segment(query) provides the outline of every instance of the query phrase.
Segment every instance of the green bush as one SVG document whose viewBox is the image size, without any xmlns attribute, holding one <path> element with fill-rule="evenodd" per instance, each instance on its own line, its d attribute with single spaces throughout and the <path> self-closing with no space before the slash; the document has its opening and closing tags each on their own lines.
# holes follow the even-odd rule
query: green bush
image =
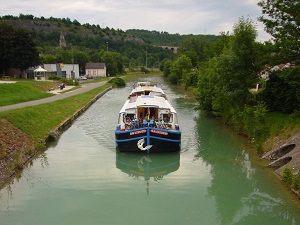
<svg viewBox="0 0 300 225">
<path fill-rule="evenodd" d="M 149 70 L 142 66 L 141 68 L 140 68 L 142 73 L 146 74 L 150 72 Z"/>
<path fill-rule="evenodd" d="M 51 80 L 60 80 L 61 78 L 61 77 L 53 75 L 51 76 L 49 76 L 48 79 Z"/>
<path fill-rule="evenodd" d="M 296 178 L 294 180 L 294 186 L 295 190 L 300 190 L 300 175 L 296 176 Z"/>
<path fill-rule="evenodd" d="M 78 80 L 74 79 L 68 79 L 57 76 L 53 76 L 55 75 L 51 76 L 47 79 L 51 80 L 55 80 L 60 81 L 60 82 L 65 84 L 68 85 L 75 85 L 75 86 L 79 85 L 79 84 Z"/>
<path fill-rule="evenodd" d="M 283 183 L 284 181 L 287 185 L 292 186 L 294 182 L 295 176 L 294 178 L 293 170 L 290 168 L 287 167 L 283 169 L 282 173 L 282 177 Z"/>
<path fill-rule="evenodd" d="M 111 79 L 107 82 L 111 84 L 113 84 L 111 85 L 115 88 L 118 87 L 116 88 L 124 87 L 126 86 L 126 82 L 121 78 L 119 77 L 115 77 Z"/>
<path fill-rule="evenodd" d="M 60 81 L 65 84 L 68 85 L 75 85 L 75 86 L 79 85 L 79 84 L 78 80 L 74 79 L 75 80 L 71 79 L 61 78 Z"/>
<path fill-rule="evenodd" d="M 270 74 L 270 79 L 266 83 L 266 87 L 258 96 L 262 101 L 266 102 L 267 107 L 270 111 L 274 111 L 286 113 L 292 113 L 300 109 L 300 66 L 293 68 L 287 68 L 281 71 L 275 71 Z"/>
</svg>

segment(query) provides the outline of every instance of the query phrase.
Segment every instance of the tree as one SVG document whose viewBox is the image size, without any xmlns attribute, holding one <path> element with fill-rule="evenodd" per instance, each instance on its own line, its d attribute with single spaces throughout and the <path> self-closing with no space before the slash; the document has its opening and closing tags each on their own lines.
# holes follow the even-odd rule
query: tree
<svg viewBox="0 0 300 225">
<path fill-rule="evenodd" d="M 275 71 L 270 73 L 270 79 L 266 82 L 266 86 L 264 90 L 258 95 L 267 104 L 268 110 L 273 111 L 281 112 L 290 114 L 294 112 L 299 111 L 300 107 L 300 67 L 293 68 L 286 68 L 282 70 Z"/>
<path fill-rule="evenodd" d="M 173 61 L 170 68 L 170 72 L 169 79 L 171 83 L 176 84 L 183 78 L 184 74 L 188 73 L 191 71 L 192 67 L 192 63 L 190 58 L 189 58 L 185 55 L 181 55 Z"/>
<path fill-rule="evenodd" d="M 266 16 L 262 16 L 258 19 L 265 24 L 267 32 L 275 38 L 275 42 L 277 46 L 280 50 L 282 56 L 287 60 L 299 60 L 300 52 L 300 19 L 299 15 L 300 9 L 300 4 L 299 0 L 262 0 L 257 4 L 262 7 L 262 13 Z"/>
<path fill-rule="evenodd" d="M 108 51 L 103 51 L 101 55 L 101 60 L 99 61 L 103 61 L 106 64 L 107 72 L 110 76 L 115 76 L 115 75 L 124 73 L 123 63 L 122 59 L 122 55 L 120 53 Z"/>
<path fill-rule="evenodd" d="M 209 49 L 210 42 L 209 42 L 202 37 L 200 36 L 198 37 L 194 37 L 188 38 L 181 43 L 180 50 L 182 52 L 191 51 L 196 52 L 199 61 L 201 62 L 205 60 L 206 58 L 205 54 L 203 53 L 205 52 L 208 47 Z"/>
<path fill-rule="evenodd" d="M 217 116 L 221 116 L 226 121 L 236 113 L 243 109 L 244 105 L 249 103 L 252 95 L 250 94 L 249 90 L 256 81 L 257 77 L 255 46 L 256 29 L 250 20 L 248 19 L 241 18 L 234 26 L 232 35 L 229 47 L 223 49 L 223 53 L 218 56 L 211 58 L 208 62 L 200 64 L 199 69 L 198 85 L 199 89 L 199 93 L 198 97 L 200 105 L 203 109 Z"/>
<path fill-rule="evenodd" d="M 232 36 L 228 33 L 230 32 L 220 32 L 220 37 L 215 42 L 211 43 L 210 47 L 207 49 L 206 49 L 205 53 L 206 57 L 210 58 L 218 56 L 223 53 L 224 48 L 229 48 L 230 43 Z"/>
<path fill-rule="evenodd" d="M 30 36 L 25 30 L 18 28 L 5 24 L 0 24 L 0 65 L 2 66 L 1 70 L 5 71 L 10 68 L 17 68 L 21 70 L 25 70 L 29 67 L 39 65 L 39 54 L 35 45 L 32 40 Z"/>
<path fill-rule="evenodd" d="M 169 59 L 167 60 L 163 63 L 162 69 L 164 76 L 164 77 L 168 77 L 170 75 L 171 71 L 172 60 Z"/>
<path fill-rule="evenodd" d="M 242 17 L 234 26 L 234 31 L 232 39 L 232 49 L 235 60 L 233 64 L 233 68 L 232 73 L 237 74 L 231 79 L 234 79 L 234 83 L 237 85 L 232 88 L 240 89 L 246 92 L 250 88 L 254 85 L 257 80 L 257 60 L 255 40 L 257 35 L 257 32 L 251 20 Z"/>
</svg>

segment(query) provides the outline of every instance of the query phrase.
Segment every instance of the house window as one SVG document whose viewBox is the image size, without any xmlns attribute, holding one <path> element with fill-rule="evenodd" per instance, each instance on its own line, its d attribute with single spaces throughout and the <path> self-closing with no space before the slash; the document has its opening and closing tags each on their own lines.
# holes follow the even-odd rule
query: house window
<svg viewBox="0 0 300 225">
<path fill-rule="evenodd" d="M 93 70 L 93 76 L 96 76 L 96 70 Z"/>
</svg>

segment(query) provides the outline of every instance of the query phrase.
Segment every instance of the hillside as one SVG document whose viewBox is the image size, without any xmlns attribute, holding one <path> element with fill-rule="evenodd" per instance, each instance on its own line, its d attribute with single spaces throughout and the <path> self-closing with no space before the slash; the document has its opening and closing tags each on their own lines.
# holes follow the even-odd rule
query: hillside
<svg viewBox="0 0 300 225">
<path fill-rule="evenodd" d="M 193 37 L 200 37 L 210 42 L 213 42 L 217 40 L 218 36 L 212 35 L 197 35 L 189 34 L 191 35 L 170 34 L 167 32 L 152 31 L 136 29 L 132 29 L 125 31 L 108 27 L 102 28 L 98 25 L 85 24 L 81 24 L 76 20 L 72 21 L 68 18 L 53 18 L 35 17 L 32 15 L 25 15 L 22 14 L 18 17 L 7 15 L 0 17 L 0 22 L 8 23 L 14 26 L 26 29 L 36 40 L 38 44 L 42 43 L 45 44 L 45 40 L 49 45 L 57 44 L 60 33 L 63 33 L 66 37 L 67 41 L 73 45 L 78 45 L 80 41 L 94 40 L 95 41 L 105 43 L 108 41 L 121 41 L 125 42 L 128 41 L 137 44 L 148 44 L 158 46 L 179 46 L 185 39 Z"/>
<path fill-rule="evenodd" d="M 209 42 L 213 42 L 217 40 L 219 36 L 211 35 L 195 35 L 191 34 L 187 35 L 174 34 L 170 34 L 167 32 L 149 31 L 147 30 L 131 29 L 126 31 L 126 35 L 131 35 L 135 37 L 140 38 L 147 43 L 150 44 L 161 46 L 180 46 L 181 43 L 185 40 L 189 38 L 193 38 L 196 37 L 201 38 Z"/>
<path fill-rule="evenodd" d="M 87 39 L 97 40 L 98 38 L 103 39 L 103 41 L 111 40 L 116 41 L 130 41 L 139 44 L 144 44 L 145 42 L 140 38 L 135 37 L 131 35 L 126 34 L 124 31 L 111 29 L 107 27 L 101 29 L 99 25 L 81 24 L 75 20 L 73 22 L 68 19 L 50 18 L 49 19 L 26 16 L 25 18 L 21 17 L 4 16 L 0 18 L 0 21 L 14 26 L 22 28 L 28 31 L 33 37 L 39 41 L 47 41 L 51 46 L 51 42 L 55 39 L 57 44 L 61 32 L 67 37 L 73 41 L 72 44 L 77 44 L 76 41 Z"/>
<path fill-rule="evenodd" d="M 17 17 L 8 15 L 4 16 L 0 16 L 0 24 L 5 23 L 16 27 L 25 29 L 30 34 L 40 53 L 41 63 L 54 63 L 58 62 L 71 63 L 78 63 L 83 74 L 83 68 L 86 62 L 95 62 L 103 60 L 103 52 L 115 52 L 121 54 L 123 65 L 128 68 L 137 68 L 146 65 L 146 53 L 147 55 L 147 67 L 152 68 L 158 68 L 165 59 L 173 59 L 175 55 L 172 50 L 166 49 L 162 46 L 175 46 L 180 48 L 181 43 L 190 38 L 200 38 L 208 42 L 214 42 L 219 36 L 209 35 L 187 35 L 171 34 L 164 32 L 141 30 L 136 29 L 124 31 L 117 29 L 107 27 L 103 28 L 98 25 L 85 24 L 81 24 L 76 20 L 72 21 L 68 18 L 53 18 L 35 17 L 32 15 L 25 15 L 21 14 Z M 64 45 L 60 45 L 61 35 L 65 41 Z"/>
</svg>

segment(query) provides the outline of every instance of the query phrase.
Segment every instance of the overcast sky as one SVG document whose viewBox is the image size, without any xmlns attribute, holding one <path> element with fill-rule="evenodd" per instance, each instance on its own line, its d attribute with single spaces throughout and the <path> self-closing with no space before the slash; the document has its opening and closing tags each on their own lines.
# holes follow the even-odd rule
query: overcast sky
<svg viewBox="0 0 300 225">
<path fill-rule="evenodd" d="M 256 24 L 258 33 L 257 41 L 267 41 L 270 37 L 264 30 L 264 25 L 256 20 L 261 14 L 261 9 L 257 4 L 260 0 L 62 0 L 0 0 L 0 16 L 9 15 L 19 16 L 20 13 L 25 14 L 31 14 L 37 17 L 43 16 L 46 18 L 52 17 L 59 18 L 69 18 L 73 21 L 75 19 L 82 24 L 87 23 L 94 24 L 98 24 L 102 27 L 108 27 L 125 31 L 129 29 L 140 29 L 161 31 L 165 31 L 171 34 L 179 33 L 180 34 L 212 34 L 217 35 L 221 32 L 232 32 L 233 26 L 237 22 L 240 17 L 250 18 Z"/>
</svg>

